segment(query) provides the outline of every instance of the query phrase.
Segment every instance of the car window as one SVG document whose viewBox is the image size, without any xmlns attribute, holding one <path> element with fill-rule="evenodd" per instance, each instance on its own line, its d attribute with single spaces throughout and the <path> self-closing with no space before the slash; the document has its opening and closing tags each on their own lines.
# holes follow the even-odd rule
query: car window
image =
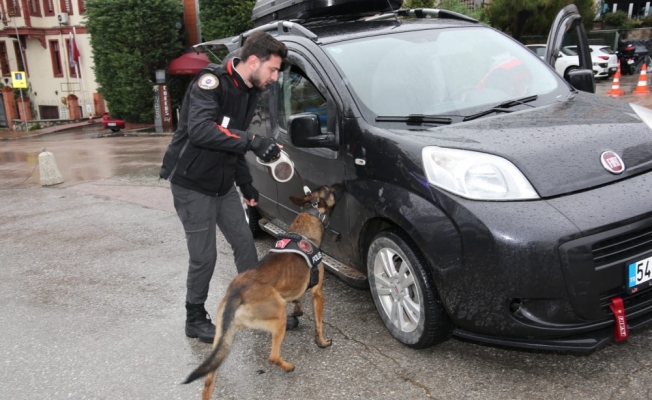
<svg viewBox="0 0 652 400">
<path fill-rule="evenodd" d="M 322 133 L 327 133 L 327 122 L 328 118 L 326 100 L 300 69 L 290 64 L 286 64 L 284 68 L 279 74 L 277 95 L 278 119 L 278 123 L 280 128 L 287 130 L 290 116 L 301 113 L 314 113 L 318 115 Z"/>
<path fill-rule="evenodd" d="M 345 81 L 368 110 L 377 115 L 388 116 L 404 116 L 412 114 L 456 114 L 461 110 L 526 96 L 550 93 L 559 88 L 560 80 L 540 59 L 525 47 L 502 34 L 487 28 L 453 28 L 400 33 L 364 38 L 326 45 L 326 51 L 342 71 Z"/>
<path fill-rule="evenodd" d="M 560 50 L 561 52 L 562 53 L 567 56 L 577 56 L 577 52 L 568 47 L 565 47 Z"/>
</svg>

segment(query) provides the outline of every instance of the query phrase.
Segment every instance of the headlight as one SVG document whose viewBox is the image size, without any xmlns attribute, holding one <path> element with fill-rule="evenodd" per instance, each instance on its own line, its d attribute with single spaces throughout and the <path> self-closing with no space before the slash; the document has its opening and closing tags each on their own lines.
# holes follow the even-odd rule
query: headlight
<svg viewBox="0 0 652 400">
<path fill-rule="evenodd" d="M 509 161 L 501 157 L 473 151 L 451 149 L 429 146 L 422 149 L 422 156 L 427 179 L 433 185 L 463 197 L 475 200 L 515 200 L 538 199 L 539 196 L 520 170 Z"/>
</svg>

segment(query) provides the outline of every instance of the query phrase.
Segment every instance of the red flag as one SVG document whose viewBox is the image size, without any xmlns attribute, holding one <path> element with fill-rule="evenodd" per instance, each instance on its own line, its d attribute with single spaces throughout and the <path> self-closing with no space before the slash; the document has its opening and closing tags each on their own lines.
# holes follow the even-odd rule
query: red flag
<svg viewBox="0 0 652 400">
<path fill-rule="evenodd" d="M 69 43 L 69 51 L 70 63 L 72 67 L 76 66 L 79 60 L 80 54 L 78 49 L 76 45 L 76 42 L 72 34 L 70 34 Z"/>
</svg>

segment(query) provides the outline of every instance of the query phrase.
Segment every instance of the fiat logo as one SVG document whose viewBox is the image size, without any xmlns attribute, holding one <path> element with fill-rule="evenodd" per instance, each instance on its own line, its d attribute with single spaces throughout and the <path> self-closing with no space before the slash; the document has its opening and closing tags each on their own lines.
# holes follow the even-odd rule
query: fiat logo
<svg viewBox="0 0 652 400">
<path fill-rule="evenodd" d="M 610 172 L 614 174 L 620 174 L 625 171 L 625 165 L 621 158 L 613 151 L 607 151 L 601 154 L 601 162 L 604 168 Z"/>
</svg>

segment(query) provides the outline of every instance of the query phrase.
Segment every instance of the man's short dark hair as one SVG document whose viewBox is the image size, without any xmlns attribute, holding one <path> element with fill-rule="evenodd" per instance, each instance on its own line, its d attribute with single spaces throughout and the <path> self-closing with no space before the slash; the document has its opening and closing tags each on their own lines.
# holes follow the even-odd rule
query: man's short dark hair
<svg viewBox="0 0 652 400">
<path fill-rule="evenodd" d="M 261 62 L 266 62 L 273 54 L 284 59 L 287 57 L 287 47 L 281 42 L 277 40 L 268 33 L 261 31 L 255 31 L 247 37 L 239 56 L 244 62 L 252 55 L 256 56 Z"/>
</svg>

